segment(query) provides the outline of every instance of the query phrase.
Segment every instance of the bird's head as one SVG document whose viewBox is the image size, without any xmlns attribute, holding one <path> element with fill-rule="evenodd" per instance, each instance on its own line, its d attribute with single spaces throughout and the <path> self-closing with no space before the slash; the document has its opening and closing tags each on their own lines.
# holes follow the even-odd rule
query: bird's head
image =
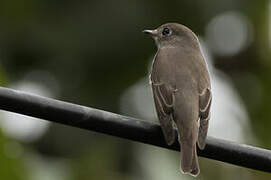
<svg viewBox="0 0 271 180">
<path fill-rule="evenodd" d="M 162 47 L 181 45 L 181 46 L 186 45 L 194 47 L 194 46 L 198 47 L 198 39 L 196 36 L 190 29 L 183 25 L 176 23 L 168 23 L 162 25 L 156 29 L 152 30 L 144 30 L 143 32 L 152 36 L 152 37 L 155 41 L 155 42 L 159 49 L 160 48 L 164 48 Z"/>
</svg>

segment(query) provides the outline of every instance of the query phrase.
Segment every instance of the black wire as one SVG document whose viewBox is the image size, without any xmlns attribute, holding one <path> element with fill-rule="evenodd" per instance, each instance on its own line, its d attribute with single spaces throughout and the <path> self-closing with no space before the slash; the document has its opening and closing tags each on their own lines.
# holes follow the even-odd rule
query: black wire
<svg viewBox="0 0 271 180">
<path fill-rule="evenodd" d="M 104 111 L 96 109 L 56 100 L 42 97 L 6 88 L 0 88 L 0 109 L 39 118 L 54 122 L 89 130 L 107 134 L 140 142 L 178 151 L 179 151 L 179 145 L 177 141 L 171 146 L 167 146 L 164 140 L 160 126 L 156 124 Z M 231 142 L 219 139 L 208 137 L 206 146 L 203 151 L 199 150 L 197 151 L 200 156 L 249 168 L 269 172 L 271 172 L 271 151 L 264 149 L 246 145 Z"/>
</svg>

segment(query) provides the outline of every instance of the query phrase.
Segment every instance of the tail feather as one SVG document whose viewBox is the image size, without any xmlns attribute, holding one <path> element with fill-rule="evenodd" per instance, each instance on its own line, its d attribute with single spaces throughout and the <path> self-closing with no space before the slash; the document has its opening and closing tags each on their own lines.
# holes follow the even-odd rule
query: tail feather
<svg viewBox="0 0 271 180">
<path fill-rule="evenodd" d="M 196 149 L 196 145 L 190 145 L 189 143 L 181 142 L 181 169 L 180 167 L 181 172 L 185 174 L 189 174 L 193 176 L 197 176 L 200 172 L 198 160 Z"/>
<path fill-rule="evenodd" d="M 197 151 L 196 150 L 196 146 L 194 146 L 193 157 L 192 166 L 191 167 L 192 171 L 190 173 L 191 175 L 196 177 L 197 176 L 199 175 L 200 171 L 198 160 Z"/>
<path fill-rule="evenodd" d="M 185 142 L 181 142 L 181 169 L 180 169 L 182 173 L 186 174 L 191 172 L 192 169 L 191 168 L 193 157 L 193 145 L 192 145 L 189 143 Z"/>
</svg>

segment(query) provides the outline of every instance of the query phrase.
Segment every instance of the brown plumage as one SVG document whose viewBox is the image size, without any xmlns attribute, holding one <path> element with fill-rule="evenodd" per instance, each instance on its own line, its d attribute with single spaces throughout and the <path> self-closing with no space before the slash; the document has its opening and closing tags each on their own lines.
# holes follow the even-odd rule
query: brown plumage
<svg viewBox="0 0 271 180">
<path fill-rule="evenodd" d="M 196 144 L 197 142 L 200 149 L 204 149 L 208 128 L 208 122 L 210 118 L 210 109 L 212 97 L 211 92 L 210 79 L 206 63 L 201 52 L 199 42 L 196 36 L 191 30 L 184 26 L 176 23 L 167 23 L 154 30 L 145 30 L 144 32 L 149 34 L 153 37 L 158 48 L 158 50 L 154 59 L 150 78 L 152 87 L 154 100 L 157 113 L 167 145 L 173 144 L 175 140 L 175 130 L 173 124 L 174 122 L 176 124 L 178 131 L 178 138 L 181 149 L 181 172 L 196 176 L 200 173 L 196 148 Z"/>
</svg>

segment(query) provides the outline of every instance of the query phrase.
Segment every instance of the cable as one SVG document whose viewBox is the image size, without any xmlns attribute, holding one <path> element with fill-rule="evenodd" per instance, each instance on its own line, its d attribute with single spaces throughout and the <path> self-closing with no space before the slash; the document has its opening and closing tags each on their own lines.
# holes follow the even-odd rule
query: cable
<svg viewBox="0 0 271 180">
<path fill-rule="evenodd" d="M 52 99 L 29 94 L 19 91 L 0 87 L 0 109 L 39 118 L 71 126 L 115 136 L 153 145 L 169 149 L 179 151 L 179 145 L 177 141 L 171 146 L 166 145 L 161 129 L 159 125 L 141 120 L 112 113 L 96 109 L 74 104 Z M 205 149 L 202 151 L 198 149 L 198 153 L 200 156 L 249 168 L 269 172 L 271 172 L 271 151 L 264 149 L 247 145 L 234 143 L 224 140 L 208 137 Z"/>
</svg>

